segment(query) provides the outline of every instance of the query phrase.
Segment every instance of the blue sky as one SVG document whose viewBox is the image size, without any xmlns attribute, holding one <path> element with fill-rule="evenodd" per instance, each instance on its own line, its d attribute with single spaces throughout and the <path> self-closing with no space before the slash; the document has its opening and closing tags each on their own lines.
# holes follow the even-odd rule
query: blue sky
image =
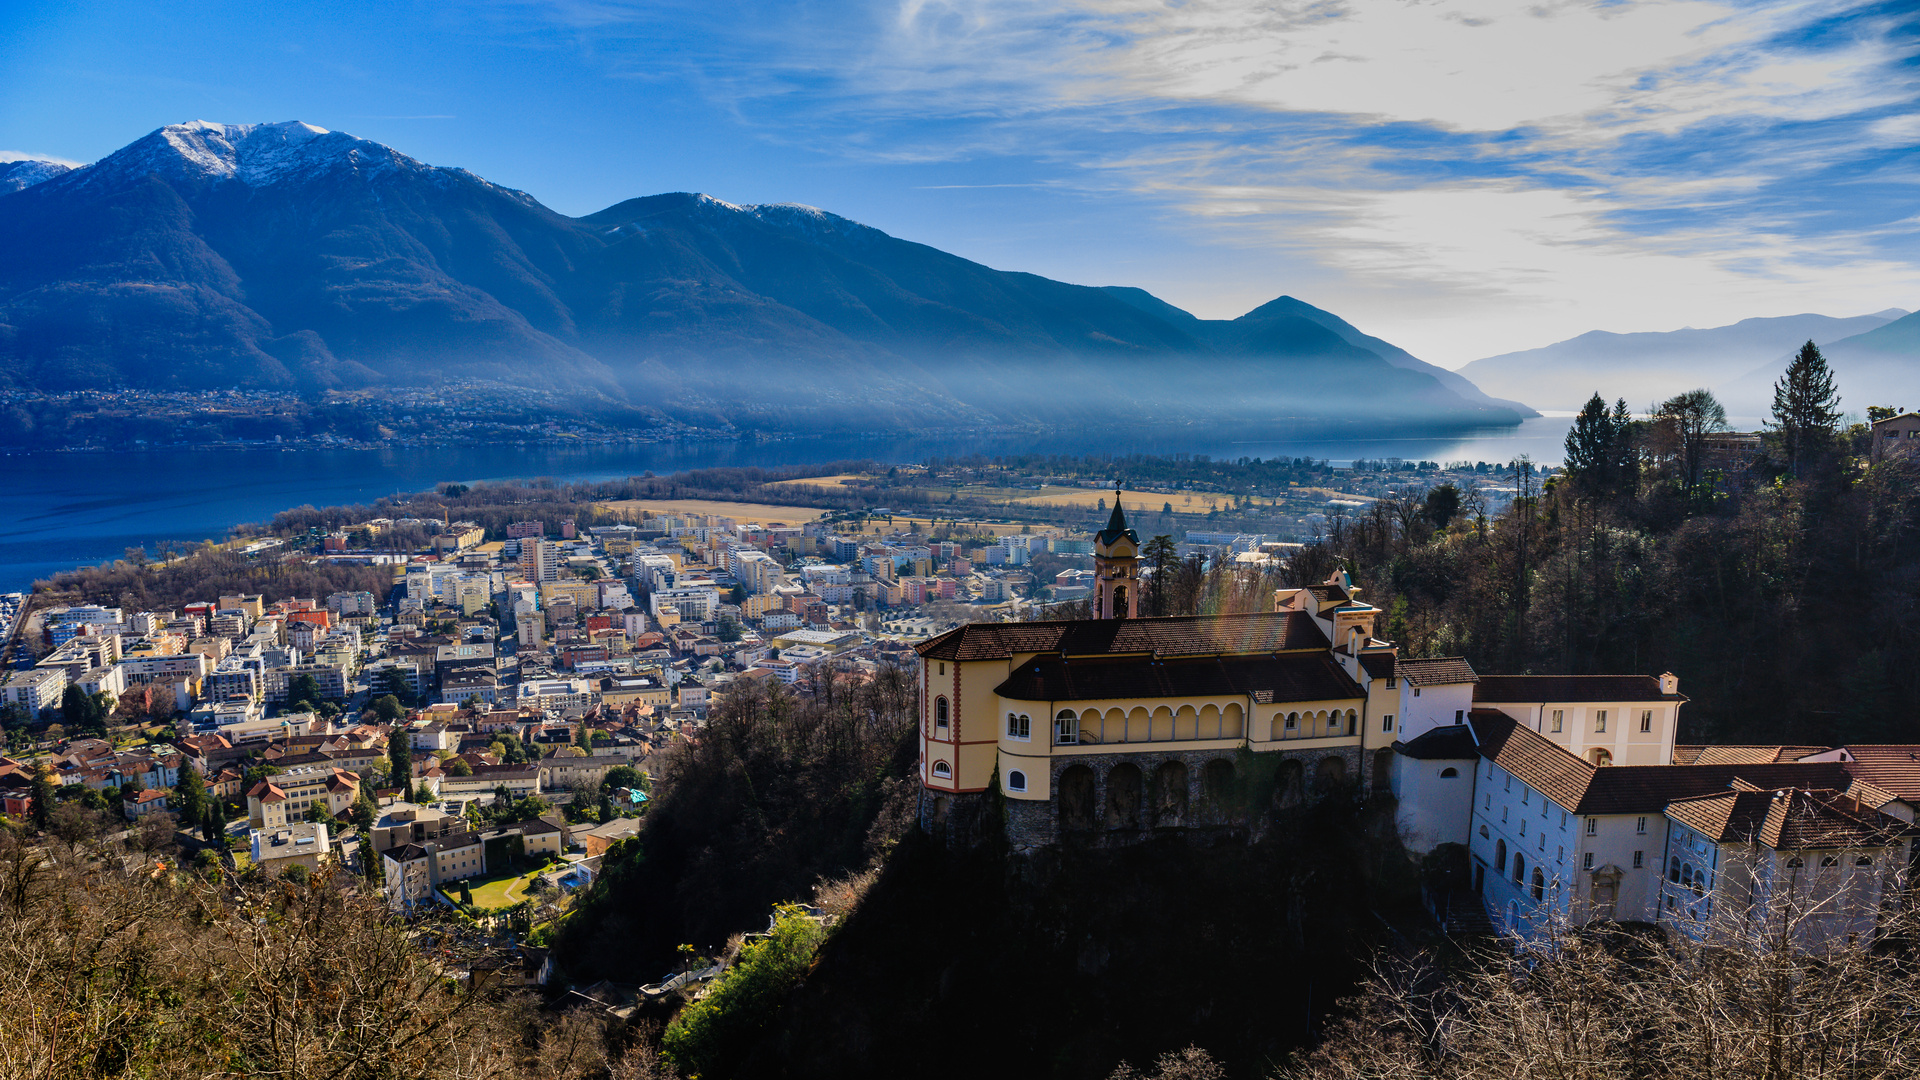
<svg viewBox="0 0 1920 1080">
<path fill-rule="evenodd" d="M 1283 293 L 1323 306 L 1429 360 L 1449 365 L 1595 330 L 1658 330 L 1805 311 L 1847 315 L 1920 304 L 1920 25 L 1915 3 L 1380 0 L 978 2 L 503 0 L 493 3 L 0 3 L 0 155 L 92 161 L 167 122 L 300 120 L 374 139 L 435 164 L 461 165 L 573 215 L 660 190 L 699 190 L 733 202 L 802 201 L 992 265 L 1089 284 L 1136 284 L 1206 317 L 1232 317 Z"/>
</svg>

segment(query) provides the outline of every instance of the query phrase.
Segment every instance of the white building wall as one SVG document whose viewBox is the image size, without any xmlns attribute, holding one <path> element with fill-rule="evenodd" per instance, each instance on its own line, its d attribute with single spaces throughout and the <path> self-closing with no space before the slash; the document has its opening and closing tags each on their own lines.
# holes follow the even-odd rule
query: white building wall
<svg viewBox="0 0 1920 1080">
<path fill-rule="evenodd" d="M 1396 822 L 1403 843 L 1412 854 L 1424 855 L 1444 843 L 1468 844 L 1475 784 L 1474 773 L 1477 759 L 1452 760 L 1416 759 L 1394 754 L 1391 776 L 1392 790 L 1397 801 Z"/>
<path fill-rule="evenodd" d="M 1502 711 L 1580 758 L 1593 762 L 1592 750 L 1605 749 L 1614 765 L 1670 765 L 1677 726 L 1678 701 L 1656 701 L 1502 703 L 1484 706 Z M 1641 731 L 1643 719 L 1650 730 Z M 1605 731 L 1600 730 L 1603 715 L 1605 719 Z"/>
<path fill-rule="evenodd" d="M 1484 877 L 1480 892 L 1496 927 L 1525 935 L 1543 931 L 1552 917 L 1567 918 L 1573 875 L 1569 872 L 1581 863 L 1579 818 L 1490 761 L 1482 761 L 1476 771 L 1470 851 L 1475 877 Z M 1543 871 L 1544 886 L 1541 900 L 1532 898 L 1532 874 L 1536 867 Z M 1521 883 L 1513 881 L 1514 856 L 1526 859 Z"/>
<path fill-rule="evenodd" d="M 1436 727 L 1463 723 L 1473 707 L 1471 683 L 1438 686 L 1414 687 L 1404 678 L 1399 680 L 1399 698 L 1397 711 L 1400 740 L 1411 740 Z"/>
</svg>

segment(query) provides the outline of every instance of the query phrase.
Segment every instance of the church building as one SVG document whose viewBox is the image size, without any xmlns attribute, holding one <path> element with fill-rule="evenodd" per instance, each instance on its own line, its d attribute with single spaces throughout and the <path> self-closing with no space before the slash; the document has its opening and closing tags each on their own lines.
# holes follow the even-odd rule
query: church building
<svg viewBox="0 0 1920 1080">
<path fill-rule="evenodd" d="M 1269 611 L 1227 615 L 1140 618 L 1140 542 L 1117 498 L 1109 522 L 1094 538 L 1093 620 L 968 624 L 921 644 L 921 779 L 929 823 L 968 813 L 997 778 L 1015 846 L 1040 846 L 1072 833 L 1111 833 L 1223 824 L 1224 802 L 1241 751 L 1275 755 L 1282 807 L 1326 793 L 1390 788 L 1395 744 L 1439 726 L 1465 725 L 1483 681 L 1462 658 L 1400 659 L 1395 646 L 1374 636 L 1379 609 L 1364 602 L 1344 572 L 1308 588 L 1277 590 Z M 1556 732 L 1575 753 L 1663 760 L 1671 749 L 1680 699 L 1671 680 L 1636 678 L 1607 683 L 1603 693 L 1628 695 L 1597 707 L 1619 718 L 1596 734 L 1579 727 L 1597 708 L 1589 700 L 1536 700 L 1546 688 L 1497 682 L 1498 708 L 1558 718 Z M 1563 681 L 1552 692 L 1592 695 Z"/>
<path fill-rule="evenodd" d="M 1096 535 L 1092 620 L 964 625 L 920 645 L 922 822 L 964 836 L 995 783 L 1004 799 L 1007 840 L 1020 851 L 1068 840 L 1123 843 L 1161 831 L 1245 826 L 1247 817 L 1228 797 L 1248 752 L 1275 760 L 1275 809 L 1329 796 L 1392 795 L 1399 838 L 1415 856 L 1449 845 L 1465 860 L 1465 880 L 1442 904 L 1445 922 L 1470 912 L 1474 923 L 1525 936 L 1596 920 L 1655 922 L 1689 936 L 1751 931 L 1778 910 L 1809 912 L 1791 932 L 1810 944 L 1872 942 L 1884 902 L 1910 879 L 1920 806 L 1920 747 L 1676 747 L 1679 710 L 1686 700 L 1674 675 L 1480 675 L 1462 658 L 1399 658 L 1396 646 L 1375 636 L 1377 614 L 1343 572 L 1307 588 L 1277 590 L 1269 612 L 1140 619 L 1140 544 L 1117 499 L 1108 526 Z"/>
</svg>

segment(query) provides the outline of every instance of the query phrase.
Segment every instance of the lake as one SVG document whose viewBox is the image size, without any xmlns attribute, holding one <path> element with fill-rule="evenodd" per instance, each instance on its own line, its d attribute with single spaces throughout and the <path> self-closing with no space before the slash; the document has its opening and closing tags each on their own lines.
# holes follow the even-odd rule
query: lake
<svg viewBox="0 0 1920 1080">
<path fill-rule="evenodd" d="M 366 502 L 395 493 L 425 490 L 438 483 L 547 477 L 560 481 L 608 479 L 713 466 L 785 466 L 861 458 L 916 463 L 933 456 L 1021 453 L 1194 453 L 1222 458 L 1314 457 L 1344 465 L 1358 458 L 1505 462 L 1524 452 L 1540 463 L 1558 463 L 1570 418 L 1548 415 L 1512 428 L 1483 429 L 1448 438 L 1400 438 L 1390 431 L 1349 439 L 1243 441 L 1210 436 L 1204 426 L 1128 436 L 1123 446 L 1084 432 L 1047 437 L 993 435 L 604 445 L 577 447 L 437 447 L 357 451 L 308 450 L 154 451 L 115 454 L 55 453 L 0 456 L 0 518 L 14 523 L 0 543 L 0 591 L 18 590 L 59 570 L 116 559 L 128 548 L 223 537 L 235 524 L 266 520 L 278 511 L 304 504 L 320 506 Z"/>
</svg>

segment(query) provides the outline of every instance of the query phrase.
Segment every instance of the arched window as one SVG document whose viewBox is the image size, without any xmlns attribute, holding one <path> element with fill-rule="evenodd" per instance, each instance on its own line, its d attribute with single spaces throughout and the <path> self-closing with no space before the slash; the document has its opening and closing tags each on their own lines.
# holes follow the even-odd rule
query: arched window
<svg viewBox="0 0 1920 1080">
<path fill-rule="evenodd" d="M 1793 856 L 1786 862 L 1786 867 L 1790 869 L 1798 869 L 1804 867 L 1804 862 L 1799 856 Z"/>
<path fill-rule="evenodd" d="M 1670 863 L 1668 874 L 1668 879 L 1670 883 L 1678 883 L 1681 879 L 1681 865 L 1677 857 L 1673 857 Z"/>
<path fill-rule="evenodd" d="M 1545 894 L 1545 878 L 1542 870 L 1536 866 L 1532 875 L 1532 897 L 1536 902 L 1544 900 Z"/>
<path fill-rule="evenodd" d="M 1871 855 L 1863 855 L 1856 857 L 1854 865 L 1861 867 L 1869 867 L 1873 865 L 1873 860 Z"/>
<path fill-rule="evenodd" d="M 1483 823 L 1479 828 L 1479 835 L 1483 838 L 1489 838 L 1490 834 L 1488 826 Z"/>
<path fill-rule="evenodd" d="M 1831 868 L 1839 866 L 1839 858 L 1835 855 L 1830 854 L 1822 856 L 1820 863 L 1821 867 L 1826 868 Z"/>
<path fill-rule="evenodd" d="M 1698 868 L 1694 873 L 1690 886 L 1695 896 L 1698 897 L 1704 893 L 1706 884 L 1706 873 L 1704 868 Z"/>
<path fill-rule="evenodd" d="M 1507 849 L 1504 839 L 1496 841 L 1495 856 L 1495 867 L 1496 873 L 1504 873 L 1506 863 Z"/>
<path fill-rule="evenodd" d="M 1298 713 L 1289 713 L 1285 719 L 1284 730 L 1290 732 L 1297 730 L 1299 715 Z"/>
<path fill-rule="evenodd" d="M 1521 883 L 1525 878 L 1525 865 L 1524 856 L 1517 852 L 1514 854 L 1513 873 L 1513 879 L 1516 884 Z"/>
<path fill-rule="evenodd" d="M 1457 769 L 1453 767 L 1448 767 L 1440 771 L 1439 778 L 1457 778 L 1459 774 Z"/>
<path fill-rule="evenodd" d="M 1077 744 L 1079 740 L 1079 724 L 1077 716 L 1070 710 L 1062 710 L 1056 718 L 1054 725 L 1054 735 L 1056 744 Z"/>
<path fill-rule="evenodd" d="M 935 777 L 942 778 L 951 778 L 952 773 L 950 765 L 944 761 L 936 761 L 932 768 L 932 772 Z"/>
<path fill-rule="evenodd" d="M 1024 772 L 1016 770 L 1009 772 L 1007 780 L 1007 787 L 1008 791 L 1023 792 L 1027 791 L 1027 780 Z"/>
<path fill-rule="evenodd" d="M 1030 740 L 1030 729 L 1031 721 L 1029 715 L 1010 713 L 1007 716 L 1007 733 L 1009 738 L 1024 741 Z"/>
<path fill-rule="evenodd" d="M 1610 751 L 1603 748 L 1595 748 L 1588 753 L 1592 764 L 1598 767 L 1610 766 L 1612 758 Z"/>
<path fill-rule="evenodd" d="M 1337 734 L 1341 732 L 1342 714 L 1336 710 L 1330 714 L 1328 722 L 1328 734 Z"/>
<path fill-rule="evenodd" d="M 936 697 L 934 710 L 935 730 L 936 734 L 944 734 L 949 728 L 949 706 L 948 701 L 944 696 Z"/>
</svg>

